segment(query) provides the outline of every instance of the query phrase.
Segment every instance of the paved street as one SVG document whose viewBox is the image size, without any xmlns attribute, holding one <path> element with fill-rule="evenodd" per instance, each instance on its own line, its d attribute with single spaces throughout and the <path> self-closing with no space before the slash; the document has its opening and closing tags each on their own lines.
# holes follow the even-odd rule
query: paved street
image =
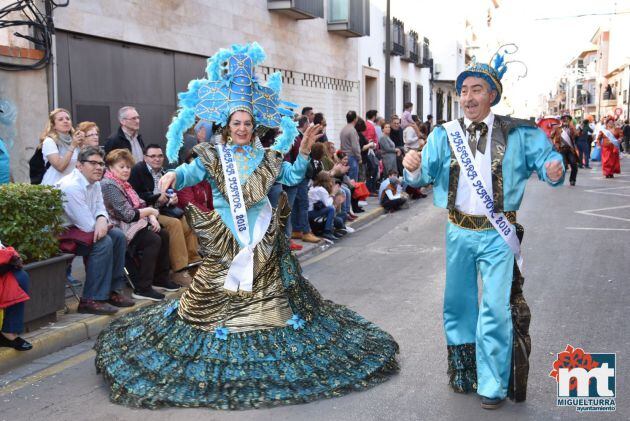
<svg viewBox="0 0 630 421">
<path fill-rule="evenodd" d="M 443 335 L 441 310 L 444 279 L 444 229 L 446 213 L 425 200 L 405 211 L 381 217 L 330 249 L 306 262 L 305 273 L 325 297 L 353 308 L 391 333 L 399 341 L 401 372 L 388 382 L 368 391 L 302 405 L 263 410 L 224 412 L 201 409 L 134 410 L 109 403 L 104 382 L 95 374 L 91 343 L 83 343 L 0 377 L 0 420 L 21 420 L 188 420 L 421 420 L 528 419 L 541 420 L 564 419 L 628 419 L 630 415 L 630 372 L 628 360 L 630 345 L 627 317 L 630 312 L 630 253 L 627 246 L 630 230 L 630 176 L 624 174 L 612 180 L 604 180 L 598 167 L 594 171 L 584 170 L 578 174 L 577 186 L 552 189 L 532 177 L 519 217 L 526 230 L 524 243 L 525 271 L 525 294 L 532 311 L 531 333 L 533 344 L 527 402 L 520 404 L 506 403 L 500 410 L 493 412 L 481 410 L 477 395 L 457 395 L 448 390 L 446 379 L 446 349 Z M 573 408 L 556 407 L 556 383 L 549 375 L 556 353 L 563 351 L 567 344 L 581 347 L 587 352 L 617 352 L 617 412 L 610 414 L 577 414 Z M 622 168 L 630 164 L 630 158 L 622 159 Z"/>
</svg>

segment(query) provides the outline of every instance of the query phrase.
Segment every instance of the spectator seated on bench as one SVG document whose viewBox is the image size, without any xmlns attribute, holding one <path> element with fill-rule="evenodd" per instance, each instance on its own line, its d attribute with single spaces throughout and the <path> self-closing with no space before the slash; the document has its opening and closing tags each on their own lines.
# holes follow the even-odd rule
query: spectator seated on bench
<svg viewBox="0 0 630 421">
<path fill-rule="evenodd" d="M 337 209 L 340 209 L 345 197 L 341 191 L 339 185 L 333 182 L 332 177 L 326 172 L 321 171 L 313 181 L 313 185 L 309 190 L 308 194 L 309 204 L 309 222 L 313 231 L 322 231 L 321 237 L 329 241 L 333 242 L 348 233 L 344 223 L 342 217 L 337 215 Z"/>
<path fill-rule="evenodd" d="M 118 311 L 117 307 L 129 307 L 134 305 L 133 301 L 123 295 L 122 290 L 125 282 L 124 271 L 126 241 L 124 233 L 116 228 L 110 228 L 110 222 L 104 204 L 100 184 L 105 164 L 102 153 L 97 147 L 89 146 L 79 151 L 76 167 L 71 173 L 63 177 L 55 186 L 62 191 L 64 199 L 63 207 L 64 211 L 65 225 L 72 234 L 73 230 L 80 237 L 91 237 L 92 241 L 87 254 L 86 279 L 78 309 L 82 313 L 111 315 Z"/>
<path fill-rule="evenodd" d="M 133 163 L 133 157 L 127 149 L 117 149 L 110 152 L 105 159 L 108 167 L 101 185 L 105 205 L 113 223 L 124 232 L 125 238 L 134 254 L 142 252 L 142 259 L 140 259 L 132 297 L 141 300 L 161 301 L 165 295 L 155 290 L 168 291 L 176 291 L 180 288 L 169 279 L 170 260 L 169 255 L 169 234 L 161 228 L 157 218 L 158 210 L 151 207 L 147 207 L 145 202 L 139 197 L 128 181 Z"/>
<path fill-rule="evenodd" d="M 192 279 L 188 273 L 189 265 L 198 265 L 202 260 L 198 253 L 199 247 L 197 237 L 188 224 L 182 210 L 177 207 L 179 196 L 175 193 L 168 195 L 160 191 L 158 184 L 160 179 L 165 173 L 163 166 L 164 162 L 164 155 L 160 146 L 156 144 L 148 144 L 144 151 L 144 161 L 138 162 L 132 167 L 129 182 L 138 195 L 147 205 L 158 208 L 159 212 L 157 218 L 161 226 L 169 233 L 169 253 L 171 268 L 174 272 L 173 281 L 182 286 L 190 286 Z"/>
</svg>

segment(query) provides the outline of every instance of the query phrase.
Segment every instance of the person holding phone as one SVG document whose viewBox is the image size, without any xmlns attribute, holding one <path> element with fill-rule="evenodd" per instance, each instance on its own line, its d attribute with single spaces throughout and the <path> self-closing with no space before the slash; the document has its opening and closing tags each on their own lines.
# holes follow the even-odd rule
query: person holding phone
<svg viewBox="0 0 630 421">
<path fill-rule="evenodd" d="M 62 108 L 57 108 L 50 112 L 44 131 L 40 137 L 40 145 L 45 165 L 50 162 L 50 164 L 43 177 L 41 185 L 54 185 L 62 178 L 72 172 L 76 165 L 78 154 L 86 135 L 81 131 L 74 131 L 69 111 Z"/>
</svg>

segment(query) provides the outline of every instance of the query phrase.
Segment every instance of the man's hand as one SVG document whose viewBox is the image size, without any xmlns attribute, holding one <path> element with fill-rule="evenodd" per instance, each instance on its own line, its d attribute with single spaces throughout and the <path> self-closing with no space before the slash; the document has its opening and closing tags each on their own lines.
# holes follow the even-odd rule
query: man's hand
<svg viewBox="0 0 630 421">
<path fill-rule="evenodd" d="M 554 161 L 550 162 L 547 162 L 545 165 L 547 177 L 551 182 L 557 182 L 561 177 L 563 173 L 563 164 L 559 161 Z"/>
<path fill-rule="evenodd" d="M 106 218 L 101 216 L 96 219 L 94 233 L 93 242 L 97 242 L 98 241 L 102 238 L 107 235 L 108 231 L 108 222 Z"/>
<path fill-rule="evenodd" d="M 177 194 L 173 193 L 173 194 L 170 198 L 169 205 L 177 205 L 178 201 L 178 199 Z"/>
<path fill-rule="evenodd" d="M 169 188 L 173 187 L 176 183 L 176 174 L 174 171 L 170 171 L 163 175 L 160 179 L 158 184 L 159 188 L 160 191 L 164 193 Z"/>
<path fill-rule="evenodd" d="M 410 172 L 413 172 L 420 168 L 421 162 L 421 156 L 418 152 L 414 150 L 409 150 L 405 156 L 402 163 L 405 169 L 406 169 Z"/>
<path fill-rule="evenodd" d="M 157 200 L 157 203 L 160 207 L 164 205 L 168 202 L 169 198 L 167 197 L 165 193 L 161 193 Z"/>
<path fill-rule="evenodd" d="M 312 145 L 321 137 L 324 135 L 321 133 L 322 127 L 319 123 L 318 125 L 309 126 L 304 132 L 302 141 L 300 146 L 299 153 L 305 155 L 310 155 Z"/>
<path fill-rule="evenodd" d="M 161 229 L 160 225 L 156 217 L 157 216 L 151 215 L 148 218 L 150 229 L 154 232 L 159 232 Z"/>
</svg>

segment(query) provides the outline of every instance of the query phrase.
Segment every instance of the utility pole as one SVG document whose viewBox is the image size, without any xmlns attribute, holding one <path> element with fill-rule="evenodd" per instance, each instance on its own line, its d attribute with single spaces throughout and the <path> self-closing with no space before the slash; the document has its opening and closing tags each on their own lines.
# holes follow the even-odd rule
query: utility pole
<svg viewBox="0 0 630 421">
<path fill-rule="evenodd" d="M 387 120 L 391 118 L 390 111 L 392 109 L 391 98 L 390 70 L 391 42 L 391 27 L 390 4 L 390 0 L 387 0 L 386 5 L 386 20 L 385 29 L 386 33 L 385 40 L 385 107 L 384 114 Z"/>
</svg>

